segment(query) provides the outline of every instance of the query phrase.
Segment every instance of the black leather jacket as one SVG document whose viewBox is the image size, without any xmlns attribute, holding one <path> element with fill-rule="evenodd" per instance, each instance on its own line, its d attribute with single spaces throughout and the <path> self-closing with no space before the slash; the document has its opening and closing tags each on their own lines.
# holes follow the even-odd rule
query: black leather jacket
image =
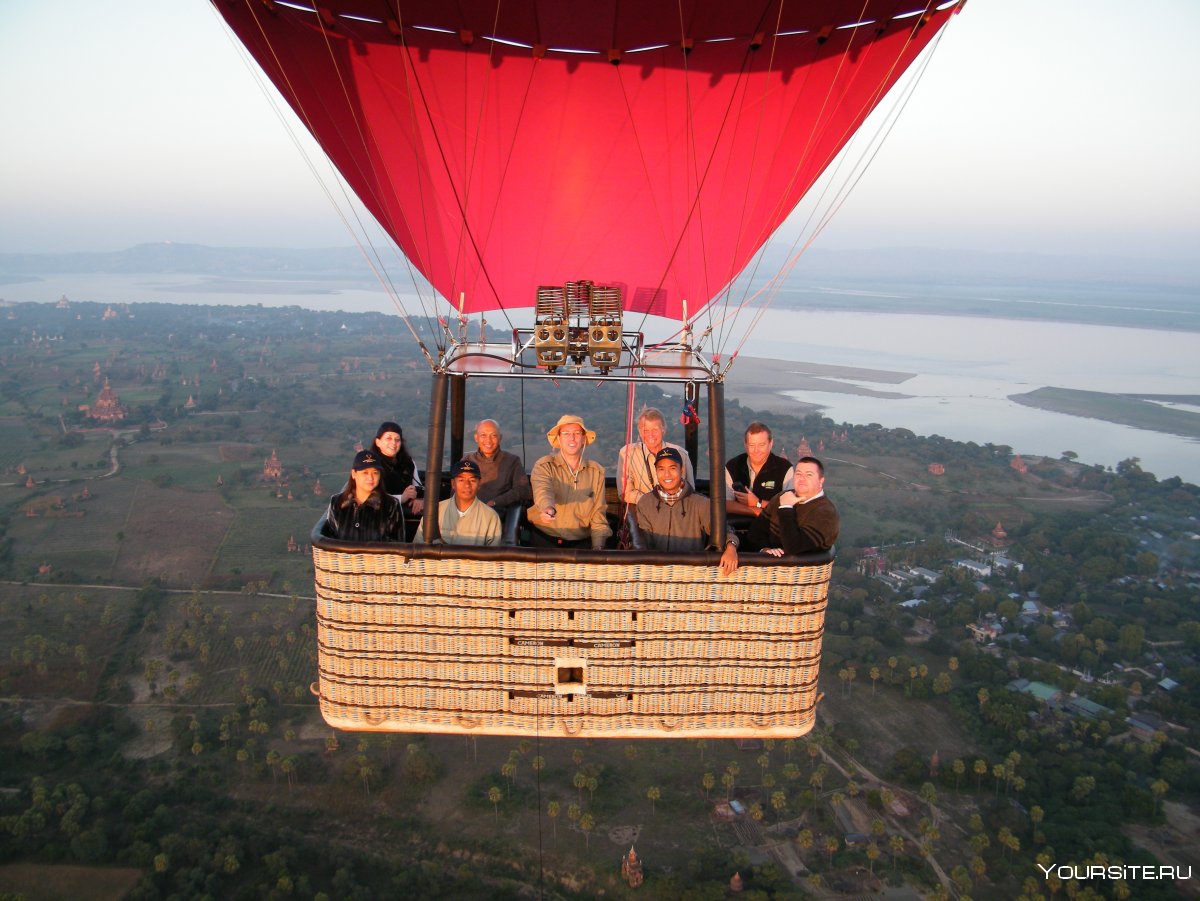
<svg viewBox="0 0 1200 901">
<path fill-rule="evenodd" d="M 335 539 L 350 541 L 405 541 L 405 521 L 401 505 L 395 497 L 377 489 L 361 504 L 356 502 L 352 492 L 347 499 L 340 493 L 332 497 L 321 533 Z"/>
</svg>

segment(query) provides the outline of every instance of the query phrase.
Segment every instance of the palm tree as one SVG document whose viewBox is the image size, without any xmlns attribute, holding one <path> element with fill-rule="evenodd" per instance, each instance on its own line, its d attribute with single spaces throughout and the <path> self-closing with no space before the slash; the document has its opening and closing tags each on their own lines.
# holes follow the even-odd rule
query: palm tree
<svg viewBox="0 0 1200 901">
<path fill-rule="evenodd" d="M 900 835 L 894 834 L 889 837 L 889 849 L 891 852 L 893 863 L 893 870 L 895 870 L 897 857 L 904 851 L 904 839 Z"/>
<path fill-rule="evenodd" d="M 710 772 L 705 772 L 702 777 L 702 783 L 705 793 L 706 800 L 710 799 L 710 791 L 715 786 L 716 780 L 714 774 Z"/>
<path fill-rule="evenodd" d="M 590 848 L 590 834 L 595 826 L 595 821 L 592 813 L 584 813 L 580 819 L 579 827 L 585 836 L 585 846 Z"/>
<path fill-rule="evenodd" d="M 977 789 L 979 791 L 981 779 L 987 773 L 988 769 L 987 762 L 983 759 L 976 759 L 973 765 L 973 771 L 977 778 Z"/>
<path fill-rule="evenodd" d="M 574 774 L 573 783 L 577 790 L 577 799 L 579 804 L 582 805 L 582 790 L 587 786 L 588 778 L 586 774 L 582 771 L 578 771 Z"/>
<path fill-rule="evenodd" d="M 1170 787 L 1169 783 L 1160 778 L 1151 783 L 1150 788 L 1154 798 L 1154 812 L 1157 817 L 1160 803 Z"/>
<path fill-rule="evenodd" d="M 872 666 L 869 673 L 872 683 L 872 696 L 874 696 L 877 682 L 882 675 L 878 666 Z"/>
<path fill-rule="evenodd" d="M 487 795 L 489 800 L 493 803 L 496 821 L 498 819 L 498 803 L 503 798 L 504 794 L 500 788 L 496 786 L 491 786 L 488 791 Z"/>
<path fill-rule="evenodd" d="M 869 870 L 872 876 L 874 863 L 879 857 L 881 853 L 879 847 L 874 843 L 869 843 L 866 849 L 866 853 L 869 863 Z"/>
<path fill-rule="evenodd" d="M 365 797 L 370 798 L 370 780 L 374 773 L 369 761 L 364 755 L 360 755 L 357 760 L 358 768 L 358 775 L 362 780 L 364 788 Z"/>
<path fill-rule="evenodd" d="M 823 840 L 823 847 L 826 852 L 828 857 L 829 865 L 832 866 L 832 855 L 838 851 L 840 844 L 839 840 L 835 835 L 829 834 Z"/>
<path fill-rule="evenodd" d="M 796 842 L 801 849 L 806 851 L 811 849 L 814 844 L 814 835 L 811 829 L 805 828 L 800 831 L 796 838 Z"/>
<path fill-rule="evenodd" d="M 777 823 L 781 821 L 782 813 L 786 810 L 787 804 L 787 797 L 784 791 L 780 790 L 772 793 L 770 800 L 772 807 L 776 813 Z"/>
<path fill-rule="evenodd" d="M 297 759 L 294 755 L 290 755 L 281 760 L 281 768 L 287 778 L 289 792 L 294 786 L 296 773 L 297 771 Z"/>
<path fill-rule="evenodd" d="M 655 803 L 661 796 L 660 788 L 656 786 L 652 786 L 647 789 L 647 796 L 652 804 L 652 815 L 655 811 Z"/>
<path fill-rule="evenodd" d="M 548 803 L 547 810 L 547 814 L 552 823 L 552 834 L 555 841 L 556 839 L 556 825 L 557 819 L 560 813 L 560 802 L 556 800 L 552 800 Z"/>
<path fill-rule="evenodd" d="M 951 765 L 956 778 L 956 793 L 959 792 L 961 782 L 961 778 L 964 773 L 966 768 L 965 763 L 962 758 L 956 758 Z"/>
<path fill-rule="evenodd" d="M 770 764 L 770 757 L 768 753 L 763 753 L 756 758 L 756 762 L 760 767 L 760 779 L 765 776 L 767 770 Z"/>
</svg>

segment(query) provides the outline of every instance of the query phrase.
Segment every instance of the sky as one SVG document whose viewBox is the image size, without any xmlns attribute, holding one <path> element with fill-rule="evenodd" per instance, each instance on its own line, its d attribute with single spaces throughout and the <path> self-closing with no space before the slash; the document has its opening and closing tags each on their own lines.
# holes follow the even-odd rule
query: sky
<svg viewBox="0 0 1200 901">
<path fill-rule="evenodd" d="M 1200 59 L 1193 42 L 1200 29 L 1200 2 L 1183 0 L 971 0 L 945 31 L 925 75 L 866 175 L 815 245 L 832 249 L 905 247 L 1116 256 L 1138 259 L 1192 259 L 1200 246 L 1200 168 L 1194 162 L 1200 142 Z M 292 136 L 246 66 L 222 22 L 206 1 L 121 0 L 116 5 L 84 0 L 0 0 L 0 252 L 109 251 L 160 240 L 223 246 L 311 247 L 354 243 Z"/>
</svg>

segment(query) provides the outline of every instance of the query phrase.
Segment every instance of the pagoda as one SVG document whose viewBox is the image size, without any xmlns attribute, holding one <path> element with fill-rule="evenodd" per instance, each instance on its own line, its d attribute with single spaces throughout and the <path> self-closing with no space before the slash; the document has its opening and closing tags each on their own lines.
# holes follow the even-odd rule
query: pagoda
<svg viewBox="0 0 1200 901">
<path fill-rule="evenodd" d="M 87 407 L 86 415 L 90 418 L 103 422 L 119 422 L 125 418 L 126 412 L 117 395 L 106 378 L 102 389 L 94 404 Z"/>
<path fill-rule="evenodd" d="M 282 465 L 277 455 L 277 451 L 273 449 L 271 456 L 264 461 L 262 476 L 263 481 L 272 481 L 277 483 L 282 481 L 283 475 Z"/>
<path fill-rule="evenodd" d="M 802 435 L 797 450 L 798 458 L 809 457 L 813 456 L 813 451 L 809 443 Z"/>
<path fill-rule="evenodd" d="M 927 468 L 930 474 L 936 476 L 940 476 L 945 474 L 945 468 L 943 463 L 930 463 Z"/>
<path fill-rule="evenodd" d="M 1015 455 L 1010 463 L 1010 467 L 1015 471 L 1021 474 L 1027 474 L 1028 470 L 1028 467 L 1019 454 Z"/>
<path fill-rule="evenodd" d="M 1009 542 L 1007 533 L 1002 526 L 1001 522 L 998 521 L 995 527 L 989 534 L 986 540 L 995 547 L 999 548 L 1009 546 Z"/>
<path fill-rule="evenodd" d="M 632 845 L 629 851 L 622 859 L 621 874 L 623 879 L 631 888 L 635 888 L 641 885 L 644 880 L 644 876 L 642 864 Z"/>
</svg>

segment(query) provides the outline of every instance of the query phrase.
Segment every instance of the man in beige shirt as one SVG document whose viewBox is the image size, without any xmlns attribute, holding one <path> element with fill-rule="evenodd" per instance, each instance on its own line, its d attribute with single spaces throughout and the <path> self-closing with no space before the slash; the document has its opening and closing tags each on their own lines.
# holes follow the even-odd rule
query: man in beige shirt
<svg viewBox="0 0 1200 901">
<path fill-rule="evenodd" d="M 534 465 L 530 478 L 534 501 L 528 512 L 532 546 L 601 549 L 611 532 L 606 517 L 604 468 L 596 462 L 584 459 L 584 448 L 595 441 L 595 431 L 588 430 L 581 417 L 564 414 L 546 435 L 554 452 L 539 459 Z"/>
</svg>

